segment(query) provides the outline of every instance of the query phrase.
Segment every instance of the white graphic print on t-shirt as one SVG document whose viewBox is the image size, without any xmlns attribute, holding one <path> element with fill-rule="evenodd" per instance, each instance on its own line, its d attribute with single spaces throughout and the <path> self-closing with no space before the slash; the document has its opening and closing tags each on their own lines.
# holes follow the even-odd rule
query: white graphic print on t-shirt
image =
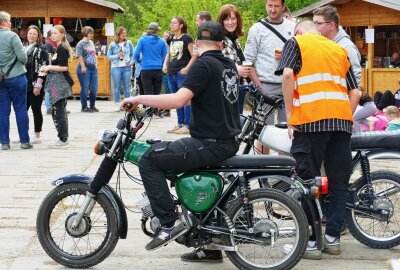
<svg viewBox="0 0 400 270">
<path fill-rule="evenodd" d="M 170 57 L 172 62 L 174 61 L 181 60 L 181 59 L 183 55 L 183 51 L 184 45 L 183 41 L 172 41 L 170 47 Z"/>
<path fill-rule="evenodd" d="M 231 104 L 235 103 L 238 99 L 238 76 L 236 71 L 232 69 L 225 69 L 222 74 L 221 87 L 222 93 L 223 91 L 224 96 Z"/>
</svg>

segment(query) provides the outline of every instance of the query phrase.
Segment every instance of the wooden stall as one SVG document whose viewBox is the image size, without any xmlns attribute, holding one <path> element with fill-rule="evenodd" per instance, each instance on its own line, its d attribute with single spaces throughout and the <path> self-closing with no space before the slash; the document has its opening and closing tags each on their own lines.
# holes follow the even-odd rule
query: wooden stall
<svg viewBox="0 0 400 270">
<path fill-rule="evenodd" d="M 56 24 L 62 20 L 61 24 L 65 27 L 71 42 L 73 48 L 79 40 L 82 39 L 81 28 L 87 25 L 92 26 L 95 31 L 94 42 L 98 44 L 99 51 L 98 56 L 98 70 L 99 80 L 98 97 L 112 98 L 110 71 L 110 62 L 106 60 L 105 54 L 106 50 L 101 51 L 101 45 L 109 45 L 111 41 L 110 37 L 106 37 L 104 31 L 104 23 L 113 22 L 114 12 L 121 13 L 125 11 L 118 5 L 114 3 L 101 0 L 37 0 L 33 1 L 29 0 L 0 0 L 0 10 L 10 13 L 12 17 L 12 24 L 13 30 L 18 32 L 18 29 L 26 27 L 31 24 L 37 24 L 43 31 L 42 24 Z M 80 85 L 76 73 L 76 68 L 78 61 L 77 57 L 75 56 L 69 65 L 69 69 L 75 82 L 73 89 L 74 95 L 79 95 L 80 89 Z"/>
<path fill-rule="evenodd" d="M 336 7 L 340 16 L 340 23 L 344 28 L 359 49 L 362 56 L 362 74 L 361 83 L 372 97 L 376 91 L 381 91 L 390 90 L 394 92 L 400 88 L 400 68 L 389 68 L 390 58 L 394 51 L 400 51 L 400 0 L 322 0 L 293 13 L 293 16 L 300 17 L 313 17 L 312 13 L 316 8 L 327 5 L 332 5 Z M 374 43 L 365 43 L 365 29 L 375 29 L 375 38 Z"/>
</svg>

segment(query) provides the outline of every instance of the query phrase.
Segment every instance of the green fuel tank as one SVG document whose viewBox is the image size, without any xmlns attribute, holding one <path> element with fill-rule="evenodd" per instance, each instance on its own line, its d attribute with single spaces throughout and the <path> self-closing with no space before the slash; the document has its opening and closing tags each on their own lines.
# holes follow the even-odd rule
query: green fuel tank
<svg viewBox="0 0 400 270">
<path fill-rule="evenodd" d="M 143 154 L 149 149 L 151 145 L 145 142 L 137 141 L 133 141 L 128 148 L 128 149 L 125 154 L 125 159 L 132 163 L 136 165 L 138 165 L 140 159 Z"/>
<path fill-rule="evenodd" d="M 187 172 L 177 178 L 176 183 L 176 191 L 181 203 L 190 211 L 194 213 L 204 213 L 214 206 L 214 205 L 218 200 L 222 192 L 223 185 L 223 181 L 221 175 L 204 172 Z"/>
</svg>

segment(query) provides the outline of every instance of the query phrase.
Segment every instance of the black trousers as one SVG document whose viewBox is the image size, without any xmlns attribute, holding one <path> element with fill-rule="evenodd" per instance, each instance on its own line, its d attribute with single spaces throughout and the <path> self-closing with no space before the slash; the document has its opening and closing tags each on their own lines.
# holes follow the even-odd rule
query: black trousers
<svg viewBox="0 0 400 270">
<path fill-rule="evenodd" d="M 321 175 L 320 170 L 323 161 L 328 179 L 329 205 L 327 211 L 327 221 L 325 234 L 335 237 L 339 237 L 346 209 L 346 204 L 348 197 L 348 187 L 350 176 L 352 172 L 351 143 L 351 134 L 344 132 L 325 132 L 305 133 L 295 132 L 291 148 L 291 152 L 296 161 L 296 171 L 299 177 L 306 180 Z M 309 210 L 305 208 L 306 213 L 310 223 L 311 221 Z M 315 234 L 313 230 L 313 235 L 309 238 L 315 241 Z"/>
<path fill-rule="evenodd" d="M 166 171 L 184 171 L 199 168 L 218 163 L 234 155 L 238 149 L 237 143 L 220 143 L 210 142 L 206 140 L 193 138 L 183 138 L 173 142 L 163 142 L 155 144 L 142 156 L 139 162 L 139 169 L 153 212 L 157 218 L 159 218 L 162 225 L 175 221 L 178 217 L 168 186 L 166 179 Z"/>
<path fill-rule="evenodd" d="M 374 102 L 378 109 L 382 111 L 384 109 L 389 106 L 395 106 L 396 102 L 396 100 L 393 93 L 389 90 L 386 90 L 384 93 L 380 92 L 375 92 L 374 97 Z"/>
<path fill-rule="evenodd" d="M 142 70 L 140 75 L 144 94 L 147 95 L 159 95 L 161 91 L 162 81 L 162 70 L 160 69 L 158 70 Z"/>
<path fill-rule="evenodd" d="M 33 93 L 32 89 L 28 89 L 27 96 L 27 109 L 28 111 L 30 107 L 32 108 L 34 123 L 34 132 L 40 132 L 42 131 L 43 119 L 41 108 L 43 102 L 44 96 L 44 91 L 42 90 L 40 91 L 40 95 L 36 96 Z"/>
<path fill-rule="evenodd" d="M 57 130 L 58 135 L 59 139 L 63 142 L 66 142 L 68 139 L 68 121 L 66 105 L 67 105 L 67 100 L 68 99 L 64 98 L 52 105 L 52 118 L 54 123 Z"/>
<path fill-rule="evenodd" d="M 140 95 L 144 95 L 144 91 L 141 79 L 141 78 L 140 74 L 138 78 L 137 76 L 137 82 L 139 89 L 139 93 Z"/>
</svg>

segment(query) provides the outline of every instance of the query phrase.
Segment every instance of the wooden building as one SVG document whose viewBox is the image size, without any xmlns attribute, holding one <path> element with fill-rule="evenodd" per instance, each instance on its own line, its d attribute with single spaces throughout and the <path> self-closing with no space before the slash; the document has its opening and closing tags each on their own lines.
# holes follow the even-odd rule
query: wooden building
<svg viewBox="0 0 400 270">
<path fill-rule="evenodd" d="M 112 40 L 108 37 L 104 36 L 104 24 L 113 22 L 115 12 L 123 13 L 125 11 L 118 5 L 111 2 L 100 0 L 10 0 L 0 0 L 0 10 L 10 13 L 12 17 L 12 26 L 14 31 L 18 31 L 19 27 L 25 28 L 31 24 L 35 24 L 39 26 L 46 24 L 55 24 L 61 20 L 68 34 L 68 38 L 74 39 L 71 43 L 72 48 L 82 37 L 81 32 L 81 28 L 87 25 L 92 26 L 95 31 L 94 42 L 101 40 L 103 44 L 109 45 Z M 99 81 L 98 96 L 112 98 L 110 71 L 110 62 L 105 59 L 105 54 L 98 55 L 98 69 Z M 69 65 L 69 69 L 75 82 L 73 89 L 74 95 L 79 95 L 80 89 L 80 85 L 76 75 L 77 57 L 74 57 L 72 61 Z"/>
<path fill-rule="evenodd" d="M 292 13 L 294 17 L 312 17 L 315 9 L 322 6 L 331 5 L 336 7 L 340 16 L 340 23 L 347 32 L 362 54 L 363 59 L 362 64 L 363 68 L 361 81 L 363 86 L 371 96 L 377 91 L 383 91 L 388 90 L 395 91 L 400 88 L 400 68 L 388 68 L 390 58 L 394 51 L 400 51 L 400 0 L 323 0 Z M 365 28 L 375 29 L 375 39 L 374 43 L 365 43 Z"/>
</svg>

